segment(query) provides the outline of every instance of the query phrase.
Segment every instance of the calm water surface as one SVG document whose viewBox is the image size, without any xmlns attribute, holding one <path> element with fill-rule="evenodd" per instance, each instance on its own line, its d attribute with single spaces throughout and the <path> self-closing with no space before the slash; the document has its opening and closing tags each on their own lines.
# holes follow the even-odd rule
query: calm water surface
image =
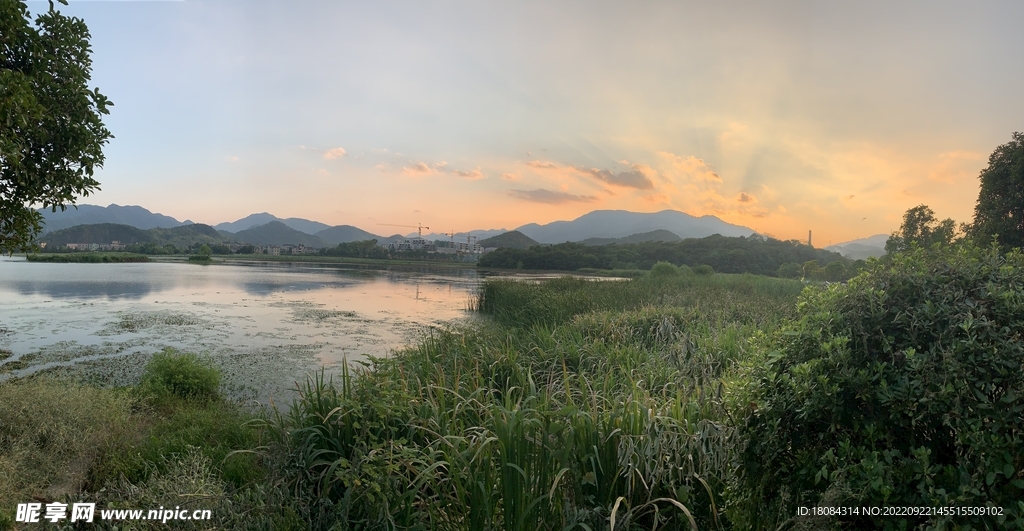
<svg viewBox="0 0 1024 531">
<path fill-rule="evenodd" d="M 475 318 L 467 309 L 481 279 L 475 269 L 405 271 L 348 268 L 336 265 L 265 263 L 200 265 L 184 263 L 94 264 L 29 263 L 18 257 L 0 259 L 0 348 L 11 353 L 0 361 L 0 379 L 43 371 L 66 374 L 109 385 L 133 384 L 149 356 L 167 347 L 208 355 L 224 368 L 227 386 L 244 397 L 265 400 L 268 395 L 281 395 L 310 372 L 324 365 L 329 370 L 373 356 L 382 356 L 411 343 L 430 329 Z"/>
</svg>

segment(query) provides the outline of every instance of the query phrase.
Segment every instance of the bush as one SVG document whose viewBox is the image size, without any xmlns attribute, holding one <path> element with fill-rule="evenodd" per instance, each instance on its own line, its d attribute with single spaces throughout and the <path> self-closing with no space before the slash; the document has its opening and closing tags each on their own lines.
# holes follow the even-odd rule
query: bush
<svg viewBox="0 0 1024 531">
<path fill-rule="evenodd" d="M 779 278 L 800 278 L 803 272 L 801 264 L 789 262 L 781 265 L 776 273 Z"/>
<path fill-rule="evenodd" d="M 157 397 L 172 396 L 188 400 L 211 400 L 219 397 L 220 371 L 194 354 L 177 352 L 172 349 L 167 349 L 160 353 L 156 354 L 147 365 L 140 386 L 143 392 Z"/>
<path fill-rule="evenodd" d="M 693 273 L 703 276 L 712 275 L 714 272 L 713 268 L 709 265 L 704 264 L 700 264 L 692 268 Z"/>
<path fill-rule="evenodd" d="M 680 270 L 678 267 L 668 262 L 660 261 L 655 264 L 650 271 L 650 277 L 655 278 L 670 278 L 679 276 Z"/>
<path fill-rule="evenodd" d="M 824 271 L 824 275 L 827 280 L 834 282 L 843 280 L 847 275 L 846 268 L 842 262 L 838 261 L 834 261 L 825 266 Z"/>
<path fill-rule="evenodd" d="M 846 286 L 806 290 L 798 305 L 801 318 L 777 334 L 764 366 L 753 377 L 746 422 L 741 428 L 741 469 L 733 515 L 740 528 L 771 529 L 794 516 L 798 506 L 1002 506 L 1005 516 L 956 517 L 956 523 L 987 527 L 1024 526 L 1024 387 L 1024 256 L 1018 251 L 1001 257 L 995 249 L 963 248 L 929 251 L 918 249 L 894 257 L 889 264 L 876 263 Z M 832 525 L 889 529 L 944 525 L 954 520 L 948 517 L 914 518 L 851 516 L 831 520 Z"/>
</svg>

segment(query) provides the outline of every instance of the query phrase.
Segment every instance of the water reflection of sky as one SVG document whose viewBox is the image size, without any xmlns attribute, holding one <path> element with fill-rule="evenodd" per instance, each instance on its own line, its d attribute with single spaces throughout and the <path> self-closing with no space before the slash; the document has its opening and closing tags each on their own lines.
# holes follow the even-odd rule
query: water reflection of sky
<svg viewBox="0 0 1024 531">
<path fill-rule="evenodd" d="M 410 343 L 431 327 L 472 317 L 466 310 L 480 280 L 476 270 L 380 270 L 308 264 L 280 264 L 198 265 L 185 263 L 89 264 L 29 263 L 19 259 L 4 259 L 0 261 L 0 348 L 13 352 L 9 359 L 0 362 L 0 373 L 23 374 L 42 368 L 152 353 L 167 346 L 245 362 L 247 356 L 303 353 L 286 364 L 305 371 L 316 365 L 338 366 L 344 360 L 357 360 L 369 355 L 381 356 Z M 9 362 L 21 360 L 15 371 Z"/>
</svg>

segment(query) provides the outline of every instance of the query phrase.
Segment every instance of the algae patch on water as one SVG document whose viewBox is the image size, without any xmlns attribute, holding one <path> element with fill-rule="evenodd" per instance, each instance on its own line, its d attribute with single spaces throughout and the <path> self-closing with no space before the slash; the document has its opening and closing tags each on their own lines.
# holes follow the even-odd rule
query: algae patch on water
<svg viewBox="0 0 1024 531">
<path fill-rule="evenodd" d="M 356 312 L 348 311 L 330 310 L 319 308 L 296 308 L 293 312 L 294 320 L 302 322 L 321 322 L 339 319 L 349 319 L 357 317 Z"/>
<path fill-rule="evenodd" d="M 212 324 L 207 320 L 190 313 L 167 311 L 155 311 L 153 312 L 119 312 L 118 320 L 110 324 L 102 330 L 95 334 L 100 335 L 116 335 L 126 333 L 134 333 L 154 329 L 158 330 L 171 328 L 192 327 L 211 328 Z"/>
<path fill-rule="evenodd" d="M 231 400 L 243 402 L 259 401 L 266 402 L 269 398 L 289 400 L 293 395 L 295 382 L 301 381 L 318 366 L 316 355 L 325 345 L 314 343 L 303 345 L 280 345 L 251 348 L 222 347 L 214 350 L 196 351 L 198 355 L 220 370 L 222 375 L 220 392 Z M 56 365 L 37 371 L 37 375 L 43 374 L 101 387 L 120 387 L 138 384 L 152 355 L 163 349 L 153 344 L 142 349 L 111 356 L 96 357 L 71 364 Z"/>
</svg>

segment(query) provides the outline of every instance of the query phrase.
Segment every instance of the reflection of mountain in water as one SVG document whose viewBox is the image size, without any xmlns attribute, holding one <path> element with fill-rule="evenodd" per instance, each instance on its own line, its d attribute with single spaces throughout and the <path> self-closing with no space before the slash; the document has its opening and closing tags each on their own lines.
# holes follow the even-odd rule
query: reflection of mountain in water
<svg viewBox="0 0 1024 531">
<path fill-rule="evenodd" d="M 40 296 L 52 299 L 82 299 L 137 300 L 171 291 L 182 291 L 190 293 L 212 293 L 240 291 L 254 297 L 265 297 L 275 293 L 317 292 L 326 289 L 345 289 L 361 285 L 374 286 L 373 290 L 386 289 L 385 284 L 394 287 L 418 285 L 446 285 L 464 289 L 471 288 L 485 276 L 472 269 L 461 269 L 430 267 L 393 268 L 349 267 L 332 264 L 305 264 L 271 263 L 219 265 L 215 267 L 201 267 L 185 264 L 154 263 L 144 264 L 113 264 L 96 267 L 92 264 L 37 264 L 18 261 L 1 263 L 0 292 L 9 291 L 25 296 Z"/>
<path fill-rule="evenodd" d="M 45 295 L 54 299 L 98 299 L 96 298 L 138 300 L 152 293 L 156 293 L 174 287 L 172 286 L 160 286 L 152 282 L 143 283 L 135 282 L 86 282 L 50 281 L 24 281 L 8 284 L 21 295 Z"/>
<path fill-rule="evenodd" d="M 312 281 L 292 282 L 286 280 L 281 282 L 256 281 L 248 282 L 242 282 L 238 284 L 239 288 L 250 295 L 259 296 L 266 296 L 276 292 L 287 292 L 319 290 L 325 288 L 325 283 Z M 335 280 L 330 280 L 330 287 L 347 287 L 357 283 L 354 282 L 339 282 Z"/>
</svg>

